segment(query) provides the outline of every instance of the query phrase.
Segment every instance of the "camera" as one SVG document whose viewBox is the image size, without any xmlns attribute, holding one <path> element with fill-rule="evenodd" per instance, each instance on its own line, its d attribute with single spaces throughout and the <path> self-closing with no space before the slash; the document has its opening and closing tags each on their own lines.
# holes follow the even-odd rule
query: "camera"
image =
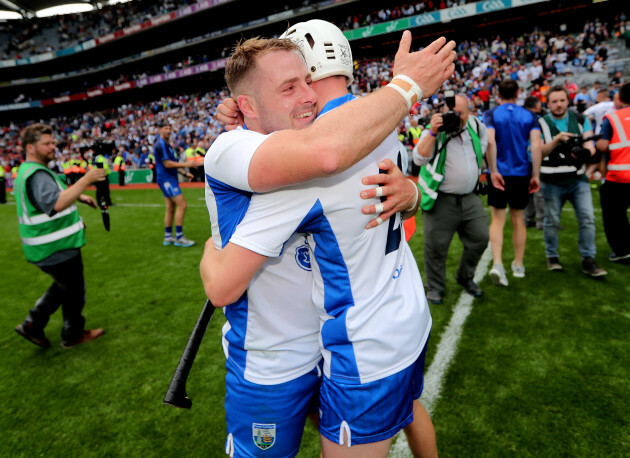
<svg viewBox="0 0 630 458">
<path fill-rule="evenodd" d="M 442 126 L 439 127 L 438 130 L 448 133 L 456 132 L 460 127 L 460 117 L 459 113 L 454 112 L 455 102 L 455 95 L 454 91 L 450 90 L 445 92 L 445 102 L 449 109 L 449 111 L 445 113 L 441 114 L 443 122 Z"/>
<path fill-rule="evenodd" d="M 577 166 L 581 166 L 583 164 L 589 164 L 598 163 L 600 159 L 599 154 L 592 156 L 588 149 L 584 148 L 583 144 L 588 141 L 596 141 L 603 136 L 600 134 L 586 138 L 582 138 L 580 135 L 572 137 L 566 142 L 562 152 L 565 154 L 569 154 Z"/>
</svg>

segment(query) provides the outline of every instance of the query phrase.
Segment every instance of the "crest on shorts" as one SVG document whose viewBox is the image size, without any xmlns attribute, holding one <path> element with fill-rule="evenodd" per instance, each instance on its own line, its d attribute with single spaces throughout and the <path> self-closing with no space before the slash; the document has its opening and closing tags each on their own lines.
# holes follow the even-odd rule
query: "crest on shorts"
<svg viewBox="0 0 630 458">
<path fill-rule="evenodd" d="M 276 424 L 266 424 L 252 423 L 252 429 L 253 439 L 256 446 L 263 450 L 270 448 L 274 445 L 276 437 Z"/>
</svg>

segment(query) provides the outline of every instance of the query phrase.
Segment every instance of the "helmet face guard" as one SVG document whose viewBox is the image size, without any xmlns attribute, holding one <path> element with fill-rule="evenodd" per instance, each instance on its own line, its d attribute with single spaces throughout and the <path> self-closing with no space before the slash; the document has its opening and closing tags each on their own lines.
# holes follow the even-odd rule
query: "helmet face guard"
<svg viewBox="0 0 630 458">
<path fill-rule="evenodd" d="M 350 44 L 339 28 L 329 22 L 321 20 L 311 20 L 299 23 L 289 28 L 280 38 L 287 38 L 298 44 L 303 54 L 313 81 L 317 81 L 332 76 L 346 76 L 348 86 L 354 81 L 353 74 L 353 62 Z"/>
</svg>

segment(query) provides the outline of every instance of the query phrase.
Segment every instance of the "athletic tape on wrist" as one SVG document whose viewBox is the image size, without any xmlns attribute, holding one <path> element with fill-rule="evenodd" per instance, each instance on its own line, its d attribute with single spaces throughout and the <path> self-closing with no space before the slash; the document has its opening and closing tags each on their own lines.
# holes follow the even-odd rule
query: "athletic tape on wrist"
<svg viewBox="0 0 630 458">
<path fill-rule="evenodd" d="M 409 180 L 414 186 L 416 192 L 416 196 L 413 205 L 404 211 L 407 212 L 411 211 L 416 207 L 419 197 L 419 192 L 418 185 L 411 180 Z"/>
<path fill-rule="evenodd" d="M 405 75 L 399 75 L 401 74 L 395 76 L 387 86 L 395 90 L 402 95 L 406 102 L 409 110 L 418 101 L 422 99 L 422 92 L 419 86 L 410 78 Z"/>
</svg>

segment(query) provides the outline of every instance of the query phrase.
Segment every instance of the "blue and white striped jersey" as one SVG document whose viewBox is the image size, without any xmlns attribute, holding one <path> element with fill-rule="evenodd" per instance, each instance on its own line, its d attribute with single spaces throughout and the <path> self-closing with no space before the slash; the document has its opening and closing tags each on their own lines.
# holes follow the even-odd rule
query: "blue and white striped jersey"
<svg viewBox="0 0 630 458">
<path fill-rule="evenodd" d="M 360 198 L 363 177 L 379 173 L 377 163 L 386 158 L 398 162 L 399 144 L 396 133 L 392 133 L 376 150 L 351 168 L 333 177 L 314 180 L 304 184 L 264 194 L 254 194 L 246 214 L 229 241 L 265 256 L 279 256 L 295 233 L 308 232 L 313 272 L 313 299 L 321 321 L 321 341 L 325 375 L 333 380 L 350 384 L 362 384 L 383 378 L 400 371 L 415 362 L 427 340 L 431 326 L 431 318 L 417 264 L 405 239 L 399 214 L 372 230 L 364 230 L 372 216 L 362 214 L 361 208 L 371 203 Z M 323 111 L 350 100 L 351 96 L 333 100 Z"/>
<path fill-rule="evenodd" d="M 311 296 L 312 272 L 304 235 L 296 234 L 287 243 L 284 254 L 267 262 L 252 280 L 246 292 L 238 301 L 224 308 L 227 321 L 223 328 L 223 346 L 228 363 L 237 368 L 249 382 L 265 385 L 279 384 L 292 380 L 312 370 L 321 359 L 318 342 L 319 332 L 319 320 L 313 305 Z M 234 131 L 221 134 L 210 148 L 205 158 L 206 187 L 205 191 L 215 245 L 219 250 L 224 247 L 247 210 L 252 193 L 247 180 L 249 164 L 254 153 L 267 136 L 240 128 Z"/>
</svg>

